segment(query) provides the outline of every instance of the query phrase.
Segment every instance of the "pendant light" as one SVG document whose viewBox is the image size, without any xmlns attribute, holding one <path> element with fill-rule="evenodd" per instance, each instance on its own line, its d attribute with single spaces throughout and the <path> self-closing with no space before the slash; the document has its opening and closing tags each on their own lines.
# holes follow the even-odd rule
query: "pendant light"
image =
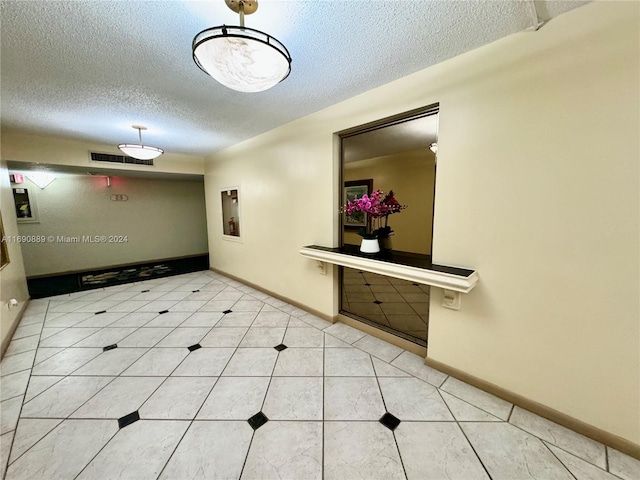
<svg viewBox="0 0 640 480">
<path fill-rule="evenodd" d="M 122 152 L 131 157 L 142 160 L 151 160 L 165 153 L 162 149 L 150 146 L 146 146 L 142 144 L 141 131 L 148 129 L 143 126 L 133 125 L 132 128 L 137 129 L 139 134 L 139 140 L 140 144 L 121 144 L 117 146 Z"/>
<path fill-rule="evenodd" d="M 286 78 L 291 70 L 291 57 L 285 46 L 275 38 L 263 32 L 244 27 L 244 16 L 254 13 L 258 7 L 258 0 L 224 0 L 228 7 L 240 15 L 240 26 L 217 26 L 202 31 L 196 35 L 192 43 L 193 58 L 198 67 L 226 87 L 243 92 L 259 92 L 271 88 Z"/>
</svg>

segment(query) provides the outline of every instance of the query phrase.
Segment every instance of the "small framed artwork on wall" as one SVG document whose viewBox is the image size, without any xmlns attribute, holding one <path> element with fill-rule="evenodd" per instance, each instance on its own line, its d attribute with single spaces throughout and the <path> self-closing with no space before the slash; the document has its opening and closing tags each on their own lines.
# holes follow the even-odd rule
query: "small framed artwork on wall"
<svg viewBox="0 0 640 480">
<path fill-rule="evenodd" d="M 373 179 L 363 179 L 365 180 L 344 181 L 344 192 L 343 205 L 357 198 L 361 198 L 364 194 L 368 195 L 372 192 L 373 186 Z M 343 221 L 345 229 L 352 229 L 356 230 L 366 226 L 367 222 L 366 214 L 362 212 L 354 212 L 351 216 L 345 213 Z"/>
</svg>

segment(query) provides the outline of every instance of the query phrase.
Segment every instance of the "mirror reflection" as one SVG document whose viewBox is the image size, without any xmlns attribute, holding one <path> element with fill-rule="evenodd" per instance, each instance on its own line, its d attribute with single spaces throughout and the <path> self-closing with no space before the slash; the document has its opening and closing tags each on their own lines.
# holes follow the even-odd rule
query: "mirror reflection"
<svg viewBox="0 0 640 480">
<path fill-rule="evenodd" d="M 366 215 L 361 212 L 345 213 L 343 217 L 342 246 L 359 249 L 366 229 L 369 233 L 377 231 L 382 254 L 391 255 L 395 252 L 405 252 L 430 258 L 432 246 L 433 214 L 436 173 L 437 129 L 438 116 L 436 111 L 421 117 L 386 125 L 342 138 L 343 203 L 382 191 L 380 198 L 382 213 Z M 429 287 L 385 276 L 344 268 L 342 272 L 342 312 L 422 345 L 427 345 Z M 391 214 L 385 216 L 384 211 L 394 201 L 402 207 L 392 208 Z M 388 201 L 391 191 L 394 196 Z"/>
</svg>

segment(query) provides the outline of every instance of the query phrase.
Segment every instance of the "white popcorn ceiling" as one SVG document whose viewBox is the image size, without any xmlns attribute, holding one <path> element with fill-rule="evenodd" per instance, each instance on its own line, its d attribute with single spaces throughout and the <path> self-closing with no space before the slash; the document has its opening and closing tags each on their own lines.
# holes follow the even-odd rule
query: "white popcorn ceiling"
<svg viewBox="0 0 640 480">
<path fill-rule="evenodd" d="M 1 127 L 109 144 L 138 143 L 137 133 L 130 125 L 139 124 L 149 127 L 143 134 L 143 142 L 176 153 L 206 155 L 353 96 L 534 25 L 530 1 L 508 0 L 439 1 L 433 0 L 260 1 L 258 12 L 245 18 L 246 26 L 264 31 L 287 45 L 293 59 L 291 75 L 283 82 L 266 92 L 250 94 L 230 91 L 202 72 L 192 60 L 191 40 L 201 30 L 222 24 L 238 24 L 238 17 L 220 0 L 206 2 L 186 1 L 19 0 L 1 2 Z M 536 13 L 545 21 L 586 3 L 579 1 L 535 1 Z"/>
</svg>

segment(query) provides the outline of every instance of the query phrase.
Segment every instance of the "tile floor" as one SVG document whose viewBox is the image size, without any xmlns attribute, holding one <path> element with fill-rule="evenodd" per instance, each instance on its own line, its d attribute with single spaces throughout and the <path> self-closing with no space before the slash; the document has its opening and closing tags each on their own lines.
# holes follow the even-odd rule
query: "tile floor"
<svg viewBox="0 0 640 480">
<path fill-rule="evenodd" d="M 640 466 L 638 461 L 425 366 L 421 358 L 342 324 L 331 324 L 304 311 L 213 272 L 208 271 L 32 301 L 1 364 L 1 430 L 2 476 L 7 479 L 295 479 L 568 479 L 639 479 Z"/>
<path fill-rule="evenodd" d="M 401 332 L 418 340 L 422 346 L 426 346 L 428 326 L 430 286 L 414 283 L 404 280 L 368 272 L 363 272 L 355 269 L 343 268 L 342 310 L 349 312 L 374 322 L 384 327 Z"/>
</svg>

